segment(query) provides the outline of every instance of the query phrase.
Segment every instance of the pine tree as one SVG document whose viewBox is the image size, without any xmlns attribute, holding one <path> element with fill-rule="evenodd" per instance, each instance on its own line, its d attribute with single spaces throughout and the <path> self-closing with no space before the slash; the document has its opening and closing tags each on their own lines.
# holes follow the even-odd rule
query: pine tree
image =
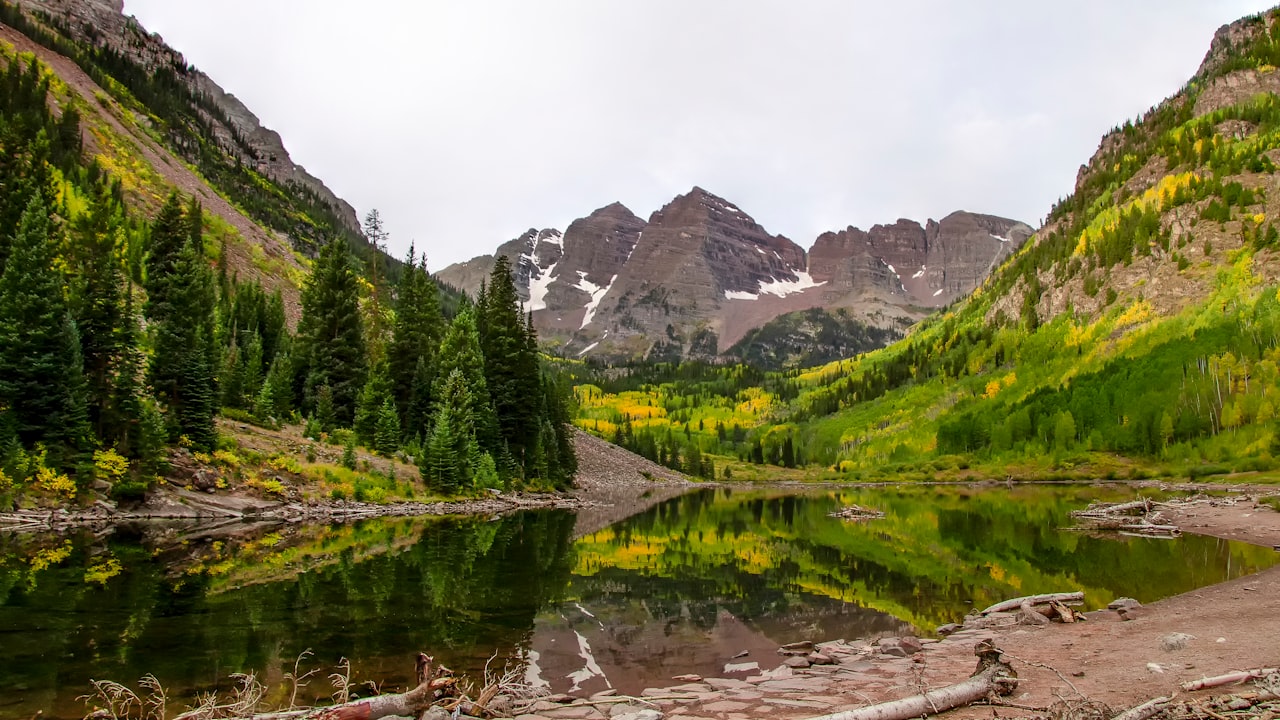
<svg viewBox="0 0 1280 720">
<path fill-rule="evenodd" d="M 431 398 L 414 398 L 415 386 L 430 388 L 434 380 L 436 351 L 444 334 L 444 323 L 439 304 L 438 289 L 427 273 L 425 258 L 418 264 L 412 247 L 398 289 L 395 308 L 396 312 L 388 358 L 394 396 L 406 431 L 411 435 L 422 432 L 421 418 L 413 418 L 415 405 L 430 406 Z"/>
<path fill-rule="evenodd" d="M 442 398 L 446 391 L 445 387 L 451 375 L 456 372 L 460 374 L 466 387 L 469 399 L 468 408 L 480 448 L 497 456 L 500 446 L 499 429 L 485 374 L 485 358 L 481 350 L 479 334 L 475 322 L 475 312 L 472 308 L 464 306 L 455 317 L 439 346 L 437 374 L 432 396 Z M 532 402 L 534 398 L 526 398 L 526 403 Z"/>
<path fill-rule="evenodd" d="M 439 408 L 425 454 L 425 463 L 420 466 L 424 481 L 434 491 L 445 494 L 454 494 L 471 489 L 474 469 L 484 456 L 476 441 L 473 420 L 470 410 L 472 400 L 463 374 L 456 369 L 447 377 L 442 389 Z"/>
<path fill-rule="evenodd" d="M 479 326 L 487 386 L 495 411 L 501 437 L 506 440 L 516 461 L 528 472 L 526 453 L 530 444 L 537 438 L 540 420 L 530 399 L 538 397 L 538 362 L 536 351 L 531 351 L 527 329 L 516 292 L 509 259 L 500 255 L 490 276 L 484 305 L 480 307 Z"/>
<path fill-rule="evenodd" d="M 63 297 L 62 280 L 54 264 L 58 239 L 40 193 L 32 197 L 12 242 L 8 261 L 0 278 L 0 407 L 7 407 L 16 439 L 29 446 L 42 441 L 62 456 L 87 449 L 88 429 L 84 401 L 83 369 L 78 334 Z"/>
<path fill-rule="evenodd" d="M 392 399 L 388 396 L 384 400 L 376 419 L 376 429 L 373 447 L 378 453 L 387 456 L 391 456 L 399 449 L 401 432 L 398 413 Z"/>
<path fill-rule="evenodd" d="M 132 349 L 121 344 L 127 338 L 123 325 L 133 320 L 124 318 L 124 275 L 118 252 L 121 241 L 121 216 L 105 186 L 100 186 L 90 202 L 89 210 L 75 226 L 70 260 L 76 276 L 72 286 L 73 313 L 80 333 L 90 421 L 97 437 L 110 441 L 121 434 L 120 419 L 111 415 L 114 379 L 124 354 Z"/>
<path fill-rule="evenodd" d="M 215 319 L 213 313 L 216 303 L 215 277 L 203 254 L 198 221 L 183 217 L 179 200 L 173 195 L 152 225 L 152 247 L 148 259 L 148 293 L 147 314 L 153 330 L 153 353 L 149 374 L 154 391 L 166 408 L 172 438 L 185 437 L 197 450 L 212 450 L 216 440 L 213 418 L 217 408 Z M 173 242 L 181 243 L 170 259 Z"/>
<path fill-rule="evenodd" d="M 348 427 L 353 420 L 357 398 L 365 382 L 367 361 L 363 325 L 359 305 L 358 279 L 352 268 L 349 249 L 343 239 L 335 238 L 323 247 L 302 296 L 302 318 L 299 325 L 299 344 L 306 355 L 304 389 L 306 408 L 315 409 L 318 403 L 318 392 L 323 386 L 330 389 L 334 421 Z"/>
<path fill-rule="evenodd" d="M 376 435 L 380 417 L 384 404 L 389 401 L 393 402 L 391 392 L 391 382 L 388 376 L 385 363 L 378 363 L 374 367 L 362 389 L 358 400 L 352 427 L 359 442 L 366 447 L 375 447 Z"/>
</svg>

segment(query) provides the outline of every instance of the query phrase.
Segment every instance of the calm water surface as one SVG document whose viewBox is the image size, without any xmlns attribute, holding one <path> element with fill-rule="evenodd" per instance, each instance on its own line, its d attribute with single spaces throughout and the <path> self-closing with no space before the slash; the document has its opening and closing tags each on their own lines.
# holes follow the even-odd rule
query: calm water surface
<svg viewBox="0 0 1280 720">
<path fill-rule="evenodd" d="M 1114 488 L 1025 486 L 1008 490 L 913 487 L 850 491 L 702 490 L 671 500 L 603 530 L 580 535 L 573 513 L 541 510 L 498 519 L 395 519 L 332 527 L 201 529 L 122 529 L 104 538 L 0 538 L 0 718 L 81 717 L 91 677 L 131 682 L 150 672 L 158 677 L 180 707 L 198 692 L 229 687 L 228 674 L 253 671 L 283 699 L 282 680 L 302 652 L 311 651 L 300 670 L 320 669 L 298 696 L 309 703 L 331 692 L 325 677 L 343 657 L 351 659 L 353 679 L 375 681 L 388 691 L 409 683 L 415 652 L 425 650 L 456 670 L 478 672 L 491 655 L 523 657 L 530 677 L 559 689 L 638 691 L 681 673 L 720 674 L 726 661 L 777 664 L 776 645 L 800 639 L 866 638 L 957 621 L 971 608 L 1022 594 L 1081 588 L 1093 608 L 1124 594 L 1147 602 L 1267 568 L 1280 558 L 1270 549 L 1190 535 L 1174 541 L 1064 533 L 1068 512 L 1096 499 L 1128 499 L 1132 491 Z M 852 524 L 826 515 L 851 502 L 883 509 L 886 519 Z"/>
</svg>

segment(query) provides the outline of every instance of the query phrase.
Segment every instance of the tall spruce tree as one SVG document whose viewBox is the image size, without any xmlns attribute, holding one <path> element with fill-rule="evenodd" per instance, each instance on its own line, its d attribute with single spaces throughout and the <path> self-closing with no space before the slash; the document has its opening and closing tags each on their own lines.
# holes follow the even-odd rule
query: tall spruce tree
<svg viewBox="0 0 1280 720">
<path fill-rule="evenodd" d="M 87 448 L 89 432 L 85 407 L 83 372 L 79 336 L 64 299 L 62 278 L 54 264 L 60 239 L 39 192 L 29 202 L 13 240 L 0 284 L 0 407 L 10 416 L 8 423 L 22 444 L 46 443 L 63 460 Z"/>
<path fill-rule="evenodd" d="M 530 402 L 538 397 L 538 357 L 531 348 L 508 257 L 499 256 L 490 277 L 480 314 L 479 331 L 485 362 L 485 377 L 502 438 L 506 441 L 514 458 L 527 473 L 526 452 L 536 439 L 540 422 L 536 402 Z"/>
<path fill-rule="evenodd" d="M 412 247 L 398 289 L 395 307 L 396 311 L 388 357 L 389 369 L 394 397 L 406 436 L 415 437 L 425 430 L 425 418 L 419 408 L 431 406 L 430 397 L 415 398 L 415 376 L 419 388 L 431 388 L 436 374 L 436 357 L 444 332 L 444 323 L 439 303 L 438 288 L 427 272 L 425 256 L 419 262 Z"/>
<path fill-rule="evenodd" d="M 445 380 L 435 421 L 420 466 L 423 479 L 434 492 L 451 495 L 470 490 L 475 472 L 482 461 L 483 455 L 476 441 L 474 424 L 470 409 L 471 399 L 466 380 L 460 371 L 454 370 Z"/>
<path fill-rule="evenodd" d="M 467 389 L 468 409 L 480 447 L 496 457 L 501 453 L 502 444 L 496 416 L 485 376 L 485 359 L 481 350 L 479 336 L 475 321 L 475 309 L 465 305 L 454 318 L 439 346 L 438 373 L 431 395 L 438 398 L 444 397 L 449 379 L 454 373 L 459 373 Z"/>
<path fill-rule="evenodd" d="M 213 418 L 217 408 L 215 321 L 216 292 L 214 275 L 204 255 L 200 233 L 193 229 L 200 220 L 184 218 L 178 196 L 172 195 L 152 226 L 151 247 L 147 263 L 148 302 L 147 313 L 153 333 L 153 353 L 149 373 L 154 392 L 166 408 L 171 438 L 185 438 L 194 448 L 211 451 L 216 441 Z"/>
<path fill-rule="evenodd" d="M 328 388 L 334 421 L 347 427 L 353 422 L 357 400 L 366 378 L 367 362 L 363 323 L 360 312 L 358 279 L 352 267 L 349 248 L 343 239 L 335 237 L 323 247 L 303 293 L 302 302 L 302 316 L 299 326 L 298 343 L 305 356 L 303 389 L 305 410 L 316 412 L 321 388 Z"/>
<path fill-rule="evenodd" d="M 136 338 L 125 325 L 133 321 L 124 317 L 124 271 L 119 252 L 122 241 L 122 213 L 106 185 L 100 185 L 91 200 L 88 211 L 74 226 L 70 257 L 75 277 L 72 287 L 72 303 L 81 339 L 90 423 L 99 438 L 112 442 L 124 432 L 120 424 L 137 418 L 123 418 L 112 412 L 115 383 L 121 367 Z"/>
</svg>

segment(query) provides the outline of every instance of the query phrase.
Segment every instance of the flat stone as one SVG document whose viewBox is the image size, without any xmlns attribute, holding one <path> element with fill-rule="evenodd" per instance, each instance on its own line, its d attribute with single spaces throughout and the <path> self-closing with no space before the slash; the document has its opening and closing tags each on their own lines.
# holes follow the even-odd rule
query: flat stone
<svg viewBox="0 0 1280 720">
<path fill-rule="evenodd" d="M 811 641 L 805 640 L 782 645 L 780 649 L 785 650 L 812 650 L 815 644 Z"/>
<path fill-rule="evenodd" d="M 843 658 L 840 662 L 841 671 L 862 672 L 875 667 L 874 663 L 863 659 L 860 657 Z"/>
<path fill-rule="evenodd" d="M 689 683 L 681 685 L 665 688 L 670 693 L 705 693 L 710 692 L 714 689 L 708 684 L 702 683 Z"/>
<path fill-rule="evenodd" d="M 594 707 L 589 705 L 582 705 L 580 706 L 565 706 L 558 709 L 545 711 L 542 714 L 546 717 L 555 720 L 603 720 L 606 716 Z"/>
<path fill-rule="evenodd" d="M 923 650 L 923 644 L 919 639 L 913 636 L 905 636 L 898 639 L 898 645 L 909 653 L 907 654 L 913 654 L 922 650 Z"/>
<path fill-rule="evenodd" d="M 673 680 L 683 682 L 692 683 L 703 682 L 703 677 L 696 674 L 685 674 L 683 675 L 678 675 L 671 678 Z"/>
<path fill-rule="evenodd" d="M 945 637 L 953 634 L 961 629 L 961 625 L 954 623 L 949 623 L 938 626 L 935 630 L 936 634 Z"/>
<path fill-rule="evenodd" d="M 1135 620 L 1149 615 L 1151 611 L 1145 607 L 1131 607 L 1129 608 L 1121 608 L 1118 612 L 1122 620 L 1129 621 Z"/>
<path fill-rule="evenodd" d="M 713 688 L 719 690 L 726 690 L 730 689 L 751 687 L 751 685 L 740 679 L 722 678 L 709 678 L 704 681 Z"/>
<path fill-rule="evenodd" d="M 594 700 L 616 696 L 617 692 L 616 688 L 610 688 L 605 690 L 594 693 L 590 697 Z"/>
<path fill-rule="evenodd" d="M 815 652 L 806 657 L 812 665 L 832 665 L 835 661 L 830 655 L 819 652 Z"/>
<path fill-rule="evenodd" d="M 880 651 L 882 654 L 899 657 L 908 657 L 908 652 L 904 649 L 896 645 L 881 646 Z"/>
<path fill-rule="evenodd" d="M 609 709 L 609 716 L 616 717 L 621 715 L 632 714 L 644 709 L 652 709 L 638 704 L 622 703 L 618 703 L 612 705 Z"/>
<path fill-rule="evenodd" d="M 514 720 L 546 720 L 543 716 L 535 714 L 526 713 L 516 716 Z"/>
<path fill-rule="evenodd" d="M 649 708 L 645 708 L 621 714 L 612 716 L 616 720 L 663 720 L 663 715 L 660 711 Z M 627 708 L 633 706 L 623 706 Z"/>
<path fill-rule="evenodd" d="M 732 690 L 726 691 L 725 696 L 727 699 L 740 700 L 745 700 L 749 701 L 758 700 L 763 697 L 763 693 L 756 690 L 747 690 Z"/>
<path fill-rule="evenodd" d="M 722 700 L 720 701 L 702 705 L 701 710 L 705 712 L 717 713 L 728 712 L 734 712 L 746 709 L 751 706 L 751 703 L 732 700 Z"/>
<path fill-rule="evenodd" d="M 730 663 L 725 665 L 723 672 L 727 674 L 734 673 L 750 672 L 759 670 L 759 666 L 758 662 L 751 661 L 753 662 L 741 663 Z"/>
<path fill-rule="evenodd" d="M 784 665 L 796 669 L 801 669 L 810 667 L 812 663 L 806 657 L 796 656 L 789 656 L 784 661 Z"/>
<path fill-rule="evenodd" d="M 829 708 L 830 706 L 826 704 L 810 700 L 801 700 L 782 698 L 765 698 L 763 702 L 770 705 L 818 710 L 824 710 Z"/>
<path fill-rule="evenodd" d="M 1122 597 L 1114 600 L 1107 605 L 1108 609 L 1113 610 L 1120 610 L 1124 608 L 1131 608 L 1142 607 L 1142 603 L 1132 598 Z"/>
<path fill-rule="evenodd" d="M 822 692 L 829 689 L 831 683 L 818 679 L 795 678 L 783 680 L 770 680 L 760 684 L 759 689 L 767 693 L 774 692 Z"/>
</svg>

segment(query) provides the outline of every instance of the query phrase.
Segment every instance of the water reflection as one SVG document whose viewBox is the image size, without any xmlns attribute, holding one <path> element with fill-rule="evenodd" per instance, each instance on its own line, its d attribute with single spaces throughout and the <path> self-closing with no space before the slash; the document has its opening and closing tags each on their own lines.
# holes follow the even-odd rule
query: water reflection
<svg viewBox="0 0 1280 720">
<path fill-rule="evenodd" d="M 556 688 L 639 690 L 681 673 L 720 674 L 727 662 L 776 665 L 776 645 L 796 640 L 870 637 L 957 620 L 970 608 L 1020 594 L 1082 588 L 1094 607 L 1122 594 L 1148 601 L 1255 571 L 1277 562 L 1272 550 L 1191 535 L 1176 541 L 1097 537 L 1059 531 L 1068 511 L 1093 500 L 1129 497 L 1128 490 L 1075 487 L 1021 487 L 1010 490 L 905 487 L 862 491 L 702 490 L 660 504 L 643 513 L 574 541 L 574 516 L 563 511 L 531 512 L 496 520 L 428 518 L 372 521 L 350 526 L 121 531 L 105 538 L 0 538 L 0 688 L 0 717 L 80 717 L 90 677 L 129 681 L 153 672 L 179 700 L 227 683 L 229 673 L 256 670 L 276 689 L 305 649 L 325 674 L 343 657 L 351 658 L 355 680 L 373 679 L 389 689 L 409 683 L 414 652 L 425 649 L 453 668 L 476 673 L 491 655 L 520 653 L 534 662 L 534 675 Z M 853 502 L 885 510 L 885 519 L 856 524 L 827 517 L 827 512 Z M 298 696 L 306 703 L 331 692 L 321 675 Z"/>
</svg>

